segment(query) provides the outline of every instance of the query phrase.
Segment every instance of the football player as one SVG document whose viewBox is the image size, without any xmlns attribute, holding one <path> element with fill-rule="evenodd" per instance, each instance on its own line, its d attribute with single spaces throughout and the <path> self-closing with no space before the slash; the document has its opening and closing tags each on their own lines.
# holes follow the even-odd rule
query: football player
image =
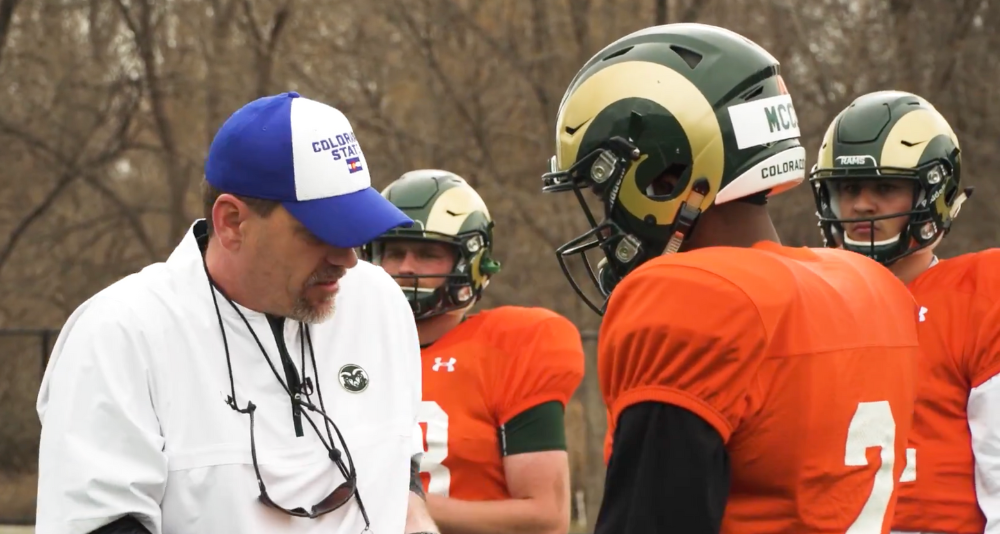
<svg viewBox="0 0 1000 534">
<path fill-rule="evenodd" d="M 573 323 L 546 308 L 504 306 L 470 315 L 470 310 L 501 265 L 493 258 L 493 222 L 485 202 L 463 178 L 444 170 L 418 170 L 406 173 L 383 191 L 383 195 L 415 221 L 413 227 L 403 232 L 391 232 L 368 247 L 366 255 L 397 279 L 412 306 L 422 347 L 423 401 L 421 415 L 426 451 L 420 467 L 429 510 L 444 533 L 566 534 L 569 523 L 569 472 L 564 423 L 564 407 L 583 378 L 584 358 L 580 335 Z"/>
<path fill-rule="evenodd" d="M 963 187 L 960 143 L 946 119 L 926 100 L 914 94 L 897 91 L 880 91 L 859 97 L 836 117 L 827 131 L 810 177 L 826 245 L 865 254 L 885 265 L 910 288 L 921 308 L 919 330 L 922 352 L 917 384 L 918 397 L 893 529 L 898 531 L 961 534 L 1000 534 L 1000 298 L 1000 249 L 995 248 L 940 260 L 933 251 L 947 233 L 972 188 Z"/>
<path fill-rule="evenodd" d="M 596 525 L 596 533 L 888 533 L 913 410 L 918 307 L 904 285 L 875 261 L 843 250 L 782 247 L 765 206 L 767 198 L 802 183 L 806 172 L 795 111 L 775 58 L 753 42 L 726 29 L 700 24 L 672 24 L 643 29 L 612 43 L 587 62 L 571 82 L 561 102 L 556 123 L 556 152 L 543 191 L 574 191 L 593 229 L 558 249 L 557 255 L 573 286 L 603 318 L 599 339 L 598 369 L 612 434 L 604 498 Z M 573 276 L 567 262 L 595 251 L 603 257 L 590 277 L 600 294 L 588 293 Z M 595 194 L 603 209 L 603 220 L 589 211 L 588 196 Z"/>
</svg>

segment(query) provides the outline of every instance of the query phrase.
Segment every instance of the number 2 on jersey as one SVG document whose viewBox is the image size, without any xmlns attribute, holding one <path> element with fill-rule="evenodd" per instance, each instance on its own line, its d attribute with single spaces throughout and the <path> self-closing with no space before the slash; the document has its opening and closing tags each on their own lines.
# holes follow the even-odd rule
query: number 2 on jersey
<svg viewBox="0 0 1000 534">
<path fill-rule="evenodd" d="M 426 434 L 425 438 L 427 449 L 421 460 L 420 472 L 429 474 L 428 493 L 448 497 L 450 490 L 450 470 L 442 464 L 448 453 L 448 415 L 435 401 L 423 401 L 420 406 L 418 420 L 422 427 L 426 424 Z"/>
<path fill-rule="evenodd" d="M 893 476 L 894 462 L 895 423 L 888 401 L 860 402 L 850 422 L 845 450 L 845 466 L 867 466 L 866 448 L 879 446 L 881 463 L 876 473 L 872 490 L 856 519 L 845 534 L 879 534 L 886 519 L 886 513 L 894 488 Z M 421 461 L 420 472 L 429 474 L 428 492 L 448 497 L 450 488 L 450 470 L 442 464 L 448 453 L 448 414 L 434 401 L 425 401 L 420 404 L 419 422 L 426 426 L 426 437 L 427 449 Z"/>
<path fill-rule="evenodd" d="M 886 518 L 886 513 L 894 488 L 895 423 L 888 401 L 860 402 L 850 422 L 846 444 L 845 461 L 846 466 L 867 466 L 866 449 L 870 447 L 880 447 L 881 464 L 875 475 L 873 487 L 859 515 L 847 531 L 847 534 L 880 534 Z"/>
</svg>

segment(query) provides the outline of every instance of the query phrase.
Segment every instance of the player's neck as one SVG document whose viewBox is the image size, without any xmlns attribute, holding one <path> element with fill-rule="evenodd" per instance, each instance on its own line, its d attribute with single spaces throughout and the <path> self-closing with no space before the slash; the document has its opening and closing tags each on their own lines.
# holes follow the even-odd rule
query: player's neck
<svg viewBox="0 0 1000 534">
<path fill-rule="evenodd" d="M 419 342 L 421 346 L 425 346 L 434 343 L 458 325 L 464 317 L 464 313 L 447 313 L 430 318 L 418 321 L 416 325 L 418 333 Z"/>
<path fill-rule="evenodd" d="M 736 201 L 710 208 L 700 216 L 694 232 L 686 242 L 684 249 L 689 250 L 713 246 L 750 247 L 761 241 L 772 241 L 780 244 L 780 240 L 766 207 Z"/>
<path fill-rule="evenodd" d="M 905 257 L 894 263 L 888 268 L 905 284 L 909 284 L 935 263 L 935 257 L 932 250 L 926 249 Z"/>
</svg>

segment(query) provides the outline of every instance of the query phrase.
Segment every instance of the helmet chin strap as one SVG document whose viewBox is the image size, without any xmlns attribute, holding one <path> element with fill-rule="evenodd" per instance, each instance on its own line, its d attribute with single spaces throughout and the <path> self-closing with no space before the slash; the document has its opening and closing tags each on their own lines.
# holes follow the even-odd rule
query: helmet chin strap
<svg viewBox="0 0 1000 534">
<path fill-rule="evenodd" d="M 707 193 L 707 182 L 703 183 L 700 179 L 692 189 L 688 196 L 682 204 L 678 212 L 677 221 L 674 226 L 674 230 L 667 244 L 664 254 L 672 254 L 678 252 L 684 241 L 688 236 L 701 212 L 700 206 Z"/>
<path fill-rule="evenodd" d="M 672 234 L 662 254 L 669 254 L 676 253 L 690 233 L 702 211 L 700 207 L 709 191 L 709 183 L 705 178 L 696 180 L 690 192 L 681 205 L 675 220 Z M 633 261 L 643 248 L 647 246 L 632 234 L 625 234 L 616 246 L 614 254 L 617 260 L 623 264 Z M 597 263 L 597 281 L 600 289 L 606 296 L 610 294 L 614 287 L 620 280 L 615 279 L 614 271 L 610 267 L 609 261 L 606 256 Z M 616 196 L 616 190 L 611 196 Z"/>
<path fill-rule="evenodd" d="M 615 279 L 611 275 L 612 271 L 608 267 L 608 262 L 607 258 L 603 258 L 598 262 L 597 269 L 597 278 L 599 286 L 599 290 L 606 296 L 610 295 L 616 283 Z"/>
<path fill-rule="evenodd" d="M 961 209 L 963 203 L 972 195 L 974 188 L 972 187 L 967 187 L 959 194 L 953 202 L 950 211 L 950 217 L 954 220 L 958 215 Z"/>
</svg>

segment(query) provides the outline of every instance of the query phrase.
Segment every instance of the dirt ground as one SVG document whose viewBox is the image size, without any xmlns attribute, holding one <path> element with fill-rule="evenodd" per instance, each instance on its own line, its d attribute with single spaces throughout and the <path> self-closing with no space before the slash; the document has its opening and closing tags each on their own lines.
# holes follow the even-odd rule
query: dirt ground
<svg viewBox="0 0 1000 534">
<path fill-rule="evenodd" d="M 18 475 L 13 475 L 0 473 L 0 534 L 32 534 L 34 531 L 33 527 L 17 527 L 4 525 L 4 521 L 22 521 L 26 518 L 33 517 L 35 510 L 35 500 L 37 484 L 37 474 L 33 473 Z"/>
</svg>

